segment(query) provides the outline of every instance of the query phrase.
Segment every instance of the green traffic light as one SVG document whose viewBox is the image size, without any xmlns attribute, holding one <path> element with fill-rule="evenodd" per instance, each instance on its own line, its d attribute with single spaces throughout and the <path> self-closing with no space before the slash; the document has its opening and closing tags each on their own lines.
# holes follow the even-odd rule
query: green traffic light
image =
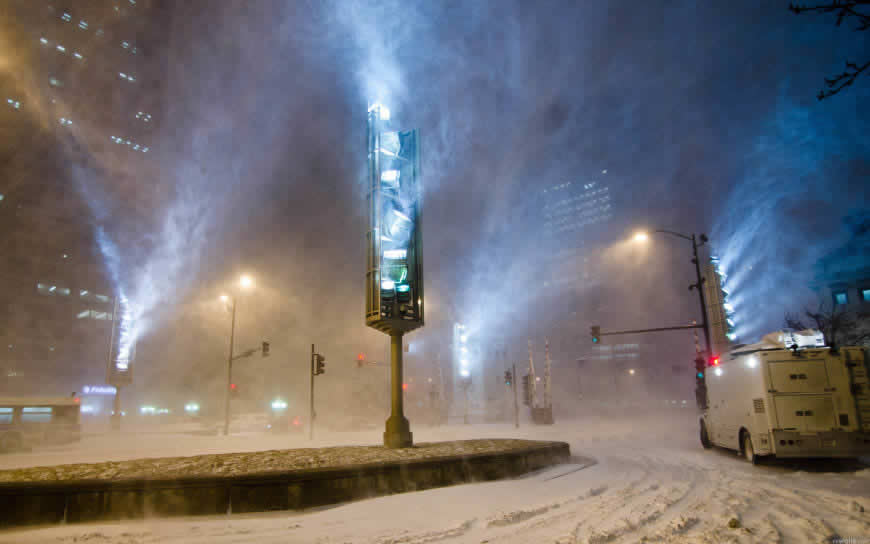
<svg viewBox="0 0 870 544">
<path fill-rule="evenodd" d="M 592 343 L 598 343 L 599 339 L 597 337 L 593 337 L 592 341 L 594 342 Z"/>
<path fill-rule="evenodd" d="M 698 372 L 697 377 L 702 379 L 704 376 L 705 375 L 701 372 Z"/>
</svg>

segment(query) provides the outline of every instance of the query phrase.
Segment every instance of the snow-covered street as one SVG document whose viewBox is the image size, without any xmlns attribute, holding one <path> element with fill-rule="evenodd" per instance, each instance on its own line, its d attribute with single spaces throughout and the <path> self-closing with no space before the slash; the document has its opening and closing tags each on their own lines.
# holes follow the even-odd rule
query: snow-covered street
<svg viewBox="0 0 870 544">
<path fill-rule="evenodd" d="M 568 441 L 574 455 L 597 459 L 594 465 L 562 465 L 515 480 L 466 485 L 389 496 L 310 511 L 135 521 L 22 529 L 0 533 L 0 542 L 197 543 L 262 542 L 412 544 L 435 542 L 503 543 L 645 542 L 827 542 L 836 537 L 870 538 L 870 467 L 855 462 L 777 462 L 754 467 L 730 451 L 702 449 L 698 442 L 696 418 L 686 410 L 645 417 L 583 418 L 549 427 L 482 425 L 414 429 L 417 442 L 472 438 L 511 437 Z M 308 446 L 303 436 L 204 437 L 179 434 L 143 435 L 112 447 L 106 437 L 50 451 L 0 457 L 0 468 L 41 464 L 130 458 L 127 451 L 145 455 L 182 455 L 221 451 L 250 451 L 263 448 Z M 379 431 L 319 435 L 317 445 L 378 443 Z"/>
</svg>

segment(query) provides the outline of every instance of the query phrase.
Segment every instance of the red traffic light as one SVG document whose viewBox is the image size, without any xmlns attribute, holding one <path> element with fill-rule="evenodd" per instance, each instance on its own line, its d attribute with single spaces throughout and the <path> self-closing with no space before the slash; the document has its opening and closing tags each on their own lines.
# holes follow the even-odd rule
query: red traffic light
<svg viewBox="0 0 870 544">
<path fill-rule="evenodd" d="M 720 362 L 720 358 L 719 356 L 715 356 L 710 358 L 710 366 L 719 366 Z"/>
<path fill-rule="evenodd" d="M 233 390 L 235 390 L 237 387 L 235 383 L 231 383 L 230 388 Z"/>
<path fill-rule="evenodd" d="M 365 359 L 365 355 L 363 353 L 359 353 L 357 357 L 357 360 L 362 361 L 366 360 Z"/>
<path fill-rule="evenodd" d="M 403 391 L 407 391 L 408 389 L 408 385 L 407 383 L 403 383 L 402 386 Z"/>
</svg>

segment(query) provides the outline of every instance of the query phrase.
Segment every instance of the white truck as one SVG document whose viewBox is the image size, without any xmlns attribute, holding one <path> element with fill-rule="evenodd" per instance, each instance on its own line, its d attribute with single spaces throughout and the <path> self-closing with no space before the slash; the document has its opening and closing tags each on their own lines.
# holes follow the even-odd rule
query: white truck
<svg viewBox="0 0 870 544">
<path fill-rule="evenodd" d="M 700 421 L 700 436 L 703 447 L 709 448 L 714 445 L 738 451 L 754 464 L 762 456 L 791 457 L 857 457 L 870 455 L 870 382 L 868 378 L 868 349 L 859 347 L 844 347 L 835 350 L 825 346 L 820 332 L 815 335 L 777 332 L 766 336 L 761 343 L 736 347 L 728 355 L 713 359 L 704 374 L 708 402 Z"/>
</svg>

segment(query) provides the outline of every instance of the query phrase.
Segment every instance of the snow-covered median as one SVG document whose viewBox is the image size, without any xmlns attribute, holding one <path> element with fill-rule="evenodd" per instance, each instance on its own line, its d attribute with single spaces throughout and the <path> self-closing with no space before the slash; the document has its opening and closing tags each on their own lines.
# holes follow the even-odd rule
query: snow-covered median
<svg viewBox="0 0 870 544">
<path fill-rule="evenodd" d="M 516 439 L 482 439 L 444 442 L 421 443 L 407 449 L 388 449 L 382 446 L 349 446 L 276 450 L 255 452 L 211 454 L 185 457 L 169 457 L 24 468 L 0 471 L 0 482 L 20 482 L 86 480 L 120 480 L 143 479 L 165 480 L 169 479 L 224 476 L 234 476 L 368 465 L 408 461 L 429 460 L 437 458 L 501 453 L 548 445 L 553 443 Z"/>
</svg>

